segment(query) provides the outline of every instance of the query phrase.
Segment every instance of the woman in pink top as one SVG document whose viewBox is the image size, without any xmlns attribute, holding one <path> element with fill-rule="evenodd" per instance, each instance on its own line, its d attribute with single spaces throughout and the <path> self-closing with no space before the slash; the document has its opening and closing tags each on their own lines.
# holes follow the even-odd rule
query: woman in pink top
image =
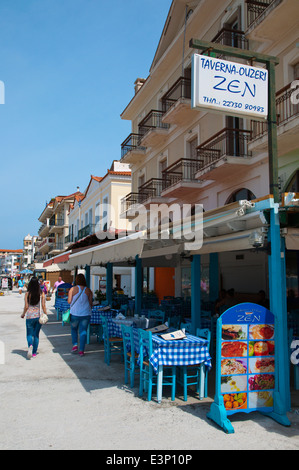
<svg viewBox="0 0 299 470">
<path fill-rule="evenodd" d="M 39 322 L 40 312 L 41 306 L 45 314 L 47 313 L 46 309 L 45 296 L 44 292 L 41 291 L 40 285 L 38 280 L 36 277 L 32 277 L 28 285 L 27 291 L 25 295 L 25 304 L 23 312 L 21 317 L 24 318 L 26 314 L 26 332 L 27 336 L 28 348 L 27 358 L 35 357 L 37 354 L 37 350 L 39 342 L 39 333 L 41 328 L 41 324 Z"/>
</svg>

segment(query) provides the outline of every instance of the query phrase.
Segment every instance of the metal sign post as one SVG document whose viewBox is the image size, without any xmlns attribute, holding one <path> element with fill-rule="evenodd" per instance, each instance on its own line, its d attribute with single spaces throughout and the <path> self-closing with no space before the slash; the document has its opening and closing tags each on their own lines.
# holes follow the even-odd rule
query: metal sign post
<svg viewBox="0 0 299 470">
<path fill-rule="evenodd" d="M 269 281 L 270 309 L 274 315 L 277 334 L 275 345 L 276 375 L 273 410 L 269 415 L 278 422 L 287 426 L 291 425 L 285 413 L 289 410 L 290 396 L 287 357 L 288 348 L 287 331 L 287 325 L 285 264 L 284 245 L 280 233 L 279 212 L 278 214 L 279 200 L 278 172 L 277 131 L 276 106 L 275 79 L 275 66 L 280 62 L 277 57 L 266 55 L 251 51 L 195 39 L 191 39 L 189 43 L 190 47 L 199 51 L 203 54 L 222 54 L 226 56 L 240 58 L 246 60 L 251 64 L 255 62 L 265 64 L 268 74 L 268 113 L 267 117 L 268 129 L 269 173 L 269 194 L 273 195 L 274 207 L 270 209 L 270 223 L 268 239 L 270 249 L 269 258 Z M 226 411 L 223 404 L 223 399 L 215 398 L 215 404 L 222 421 L 226 421 Z M 229 425 L 226 432 L 233 432 Z M 234 82 L 231 86 L 238 86 Z"/>
</svg>

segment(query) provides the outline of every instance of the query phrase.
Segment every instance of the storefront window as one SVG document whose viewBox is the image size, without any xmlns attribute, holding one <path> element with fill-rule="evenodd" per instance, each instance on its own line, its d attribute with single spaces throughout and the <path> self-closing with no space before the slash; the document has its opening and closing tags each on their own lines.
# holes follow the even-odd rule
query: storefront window
<svg viewBox="0 0 299 470">
<path fill-rule="evenodd" d="M 204 302 L 209 300 L 209 266 L 201 266 L 201 298 Z M 182 268 L 181 278 L 182 282 L 182 295 L 185 299 L 189 297 L 191 297 L 191 267 L 185 267 L 187 268 Z"/>
</svg>

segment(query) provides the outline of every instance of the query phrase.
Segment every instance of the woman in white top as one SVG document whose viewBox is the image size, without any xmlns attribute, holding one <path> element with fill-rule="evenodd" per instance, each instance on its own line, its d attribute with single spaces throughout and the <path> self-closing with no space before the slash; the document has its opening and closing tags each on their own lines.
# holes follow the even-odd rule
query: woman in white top
<svg viewBox="0 0 299 470">
<path fill-rule="evenodd" d="M 71 327 L 72 345 L 73 343 L 72 353 L 76 353 L 78 350 L 78 332 L 79 330 L 80 342 L 80 347 L 79 354 L 82 358 L 84 354 L 87 336 L 87 331 L 92 311 L 92 307 L 93 295 L 90 289 L 86 285 L 86 280 L 84 274 L 78 274 L 76 277 L 75 286 L 69 290 L 68 299 L 68 303 L 70 304 L 70 308 L 71 320 L 70 318 Z"/>
<path fill-rule="evenodd" d="M 41 327 L 42 326 L 39 322 L 40 312 L 41 307 L 46 315 L 47 312 L 46 307 L 45 296 L 44 292 L 41 291 L 39 282 L 36 277 L 32 277 L 28 285 L 27 293 L 25 295 L 25 304 L 23 312 L 21 317 L 24 318 L 26 314 L 26 332 L 27 336 L 28 348 L 27 358 L 29 359 L 36 356 L 39 343 L 39 335 Z"/>
</svg>

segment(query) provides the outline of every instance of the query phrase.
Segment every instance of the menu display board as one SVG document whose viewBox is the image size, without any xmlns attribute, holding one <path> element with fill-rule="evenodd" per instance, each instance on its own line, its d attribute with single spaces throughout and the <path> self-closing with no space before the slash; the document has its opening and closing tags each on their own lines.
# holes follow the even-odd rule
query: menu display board
<svg viewBox="0 0 299 470">
<path fill-rule="evenodd" d="M 224 312 L 220 318 L 221 324 L 221 338 L 217 338 L 218 344 L 218 359 L 220 363 L 220 392 L 223 398 L 225 409 L 228 415 L 241 411 L 246 412 L 257 411 L 269 412 L 273 411 L 273 394 L 275 386 L 275 340 L 274 317 L 270 311 L 260 305 L 249 303 L 244 303 L 235 306 Z"/>
</svg>

